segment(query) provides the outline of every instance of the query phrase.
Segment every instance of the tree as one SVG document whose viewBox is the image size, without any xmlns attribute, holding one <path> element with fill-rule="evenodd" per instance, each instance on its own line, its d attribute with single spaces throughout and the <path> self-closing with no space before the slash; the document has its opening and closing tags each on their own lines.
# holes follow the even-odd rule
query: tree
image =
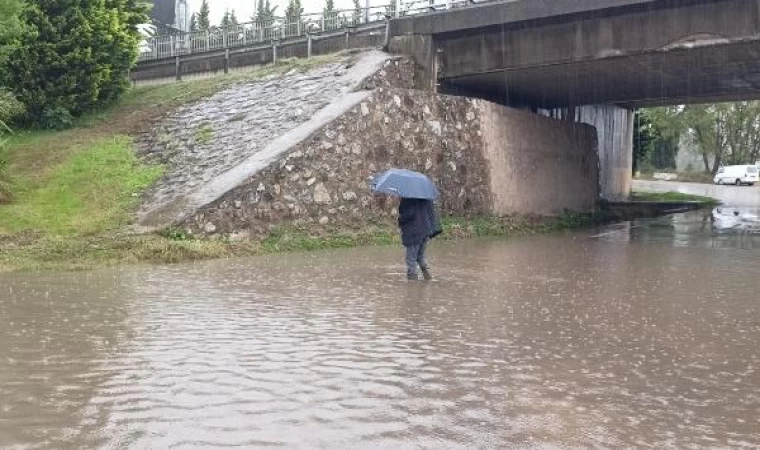
<svg viewBox="0 0 760 450">
<path fill-rule="evenodd" d="M 326 0 L 325 7 L 323 11 L 323 16 L 326 30 L 338 28 L 338 13 L 335 9 L 334 0 Z"/>
<path fill-rule="evenodd" d="M 0 0 L 0 67 L 2 67 L 3 62 L 15 40 L 21 32 L 20 22 L 19 17 L 22 10 L 22 4 L 20 0 Z"/>
<path fill-rule="evenodd" d="M 225 12 L 220 24 L 223 27 L 228 27 L 231 23 L 230 18 L 230 14 L 229 10 L 225 10 Z"/>
<path fill-rule="evenodd" d="M 288 35 L 294 35 L 298 33 L 298 30 L 303 28 L 301 25 L 300 27 L 301 19 L 304 9 L 302 8 L 300 0 L 290 0 L 286 9 L 285 16 L 286 17 L 287 29 L 286 31 Z"/>
<path fill-rule="evenodd" d="M 198 30 L 197 15 L 198 14 L 194 13 L 191 16 L 190 22 L 190 26 L 189 28 L 191 32 L 194 32 Z"/>
<path fill-rule="evenodd" d="M 7 161 L 3 158 L 2 149 L 6 143 L 9 135 L 13 132 L 7 123 L 24 113 L 24 107 L 10 91 L 6 89 L 0 83 L 0 204 L 9 202 L 11 198 L 10 184 L 8 178 Z M 17 38 L 21 32 L 19 17 L 22 7 L 20 0 L 0 0 L 0 73 L 2 73 L 6 58 L 14 45 L 18 45 Z"/>
<path fill-rule="evenodd" d="M 353 0 L 353 21 L 354 25 L 358 25 L 361 21 L 362 15 L 362 8 L 360 2 L 360 0 Z"/>
<path fill-rule="evenodd" d="M 206 31 L 210 29 L 210 8 L 209 10 L 208 0 L 203 0 L 198 14 L 197 23 L 198 29 L 202 31 Z"/>
<path fill-rule="evenodd" d="M 277 6 L 271 6 L 270 0 L 259 0 L 257 6 L 256 14 L 252 18 L 253 21 L 257 21 L 263 23 L 270 24 L 274 20 L 276 12 Z"/>
<path fill-rule="evenodd" d="M 255 23 L 254 27 L 258 30 L 262 39 L 271 37 L 271 26 L 273 25 L 277 6 L 271 6 L 270 0 L 258 0 L 256 14 L 251 18 Z"/>
<path fill-rule="evenodd" d="M 289 19 L 296 20 L 300 20 L 301 17 L 305 9 L 302 8 L 300 0 L 290 0 L 286 9 L 285 16 Z"/>
<path fill-rule="evenodd" d="M 652 113 L 668 135 L 676 139 L 682 135 L 691 140 L 701 154 L 705 171 L 714 174 L 721 165 L 728 165 L 754 163 L 760 156 L 760 102 L 756 101 L 702 105 L 689 105 L 654 109 Z"/>
<path fill-rule="evenodd" d="M 0 39 L 4 39 L 19 32 L 20 28 L 19 16 L 22 9 L 22 4 L 20 0 L 0 0 Z"/>
<path fill-rule="evenodd" d="M 636 110 L 634 117 L 633 155 L 633 172 L 636 173 L 644 165 L 649 162 L 649 157 L 652 152 L 652 148 L 657 137 L 651 120 L 646 110 Z"/>
<path fill-rule="evenodd" d="M 230 24 L 234 26 L 237 26 L 239 23 L 234 9 L 232 9 L 230 15 Z"/>
<path fill-rule="evenodd" d="M 663 169 L 671 170 L 676 168 L 676 158 L 678 150 L 678 136 L 664 132 L 661 123 L 654 119 L 652 110 L 637 110 L 634 117 L 633 166 L 634 173 L 644 168 Z"/>
<path fill-rule="evenodd" d="M 129 86 L 129 71 L 136 62 L 140 37 L 137 26 L 148 21 L 147 9 L 135 0 L 36 0 L 28 1 L 21 15 L 23 26 L 17 45 L 12 46 L 4 69 L 0 74 L 1 84 L 10 87 L 17 98 L 26 106 L 28 118 L 35 124 L 45 127 L 61 127 L 69 125 L 73 118 L 116 100 Z"/>
</svg>

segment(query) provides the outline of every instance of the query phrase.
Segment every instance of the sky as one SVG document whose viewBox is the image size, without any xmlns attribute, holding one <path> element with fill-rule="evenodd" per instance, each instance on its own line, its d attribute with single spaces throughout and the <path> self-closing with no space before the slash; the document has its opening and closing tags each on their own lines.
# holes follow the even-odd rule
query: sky
<svg viewBox="0 0 760 450">
<path fill-rule="evenodd" d="M 249 21 L 254 12 L 257 0 L 208 0 L 210 11 L 210 17 L 212 24 L 218 24 L 221 20 L 226 9 L 235 10 L 236 16 L 240 22 Z M 325 0 L 301 0 L 301 3 L 306 13 L 320 12 L 324 8 Z M 349 9 L 353 7 L 353 0 L 334 0 L 336 9 Z M 271 0 L 272 4 L 278 5 L 277 13 L 282 14 L 288 4 L 288 0 Z M 197 12 L 200 7 L 202 0 L 189 0 L 191 12 Z M 372 6 L 384 5 L 388 3 L 388 0 L 370 0 Z M 360 0 L 360 4 L 364 5 L 367 0 Z"/>
</svg>

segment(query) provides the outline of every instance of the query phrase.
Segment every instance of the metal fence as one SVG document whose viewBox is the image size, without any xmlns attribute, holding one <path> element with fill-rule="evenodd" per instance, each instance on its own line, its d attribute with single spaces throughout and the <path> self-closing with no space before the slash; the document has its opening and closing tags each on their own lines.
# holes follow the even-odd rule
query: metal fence
<svg viewBox="0 0 760 450">
<path fill-rule="evenodd" d="M 410 1 L 394 0 L 387 5 L 347 10 L 338 10 L 327 13 L 304 14 L 299 17 L 278 17 L 268 21 L 254 21 L 223 27 L 212 27 L 211 29 L 179 34 L 153 36 L 141 41 L 140 48 L 139 61 L 147 61 L 174 57 L 183 55 L 213 51 L 299 38 L 337 30 L 356 28 L 367 25 L 380 23 L 393 18 L 417 14 L 422 14 L 476 4 L 475 0 L 414 0 Z M 489 0 L 481 0 L 476 3 L 483 3 Z"/>
</svg>

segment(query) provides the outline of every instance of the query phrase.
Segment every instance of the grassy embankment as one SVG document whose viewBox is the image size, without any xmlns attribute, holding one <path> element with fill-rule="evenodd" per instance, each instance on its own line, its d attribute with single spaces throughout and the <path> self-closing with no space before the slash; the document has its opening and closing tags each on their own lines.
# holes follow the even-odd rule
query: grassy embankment
<svg viewBox="0 0 760 450">
<path fill-rule="evenodd" d="M 172 229 L 158 234 L 135 235 L 125 231 L 141 192 L 162 175 L 163 167 L 146 166 L 135 157 L 133 137 L 170 111 L 183 104 L 203 98 L 230 85 L 296 69 L 303 70 L 337 60 L 338 55 L 305 60 L 292 60 L 270 67 L 224 76 L 186 82 L 135 88 L 125 96 L 118 105 L 78 121 L 72 129 L 61 131 L 20 130 L 0 152 L 0 159 L 8 161 L 9 187 L 13 201 L 0 207 L 0 270 L 56 268 L 72 269 L 145 262 L 166 263 L 287 251 L 323 249 L 363 245 L 385 245 L 399 242 L 393 222 L 352 230 L 338 229 L 316 234 L 310 230 L 291 228 L 276 229 L 261 240 L 241 243 L 192 239 Z M 610 218 L 598 215 L 569 215 L 554 219 L 516 217 L 499 219 L 485 218 L 449 218 L 444 220 L 444 239 L 536 233 L 575 228 Z"/>
<path fill-rule="evenodd" d="M 37 267 L 74 267 L 147 260 L 179 260 L 196 254 L 200 257 L 220 256 L 219 243 L 179 242 L 156 235 L 144 236 L 130 236 L 123 232 L 142 191 L 162 175 L 163 167 L 143 165 L 135 156 L 133 137 L 170 111 L 182 105 L 208 96 L 230 85 L 296 70 L 304 70 L 339 60 L 341 54 L 316 58 L 286 60 L 277 65 L 223 76 L 162 85 L 145 86 L 132 89 L 117 105 L 78 120 L 74 127 L 65 131 L 20 130 L 0 149 L 0 160 L 7 164 L 2 187 L 10 196 L 0 207 L 0 270 Z"/>
<path fill-rule="evenodd" d="M 398 234 L 392 221 L 358 230 L 334 229 L 316 233 L 312 230 L 291 227 L 275 229 L 262 239 L 243 242 L 233 242 L 226 240 L 204 240 L 188 237 L 175 230 L 166 230 L 160 233 L 139 235 L 114 231 L 90 235 L 54 235 L 31 232 L 12 235 L 0 236 L 0 271 L 50 269 L 81 269 L 122 264 L 149 263 L 171 263 L 218 258 L 258 255 L 282 252 L 332 249 L 368 245 L 384 245 L 399 244 Z M 444 218 L 443 223 L 444 232 L 440 240 L 453 240 L 473 237 L 523 235 L 579 228 L 606 220 L 600 215 L 569 214 L 558 218 L 549 219 L 521 217 L 495 218 Z"/>
<path fill-rule="evenodd" d="M 631 199 L 635 201 L 673 203 L 694 202 L 701 203 L 704 207 L 714 206 L 720 203 L 719 201 L 714 198 L 677 192 L 672 191 L 664 192 L 652 192 L 636 191 L 631 194 Z"/>
</svg>

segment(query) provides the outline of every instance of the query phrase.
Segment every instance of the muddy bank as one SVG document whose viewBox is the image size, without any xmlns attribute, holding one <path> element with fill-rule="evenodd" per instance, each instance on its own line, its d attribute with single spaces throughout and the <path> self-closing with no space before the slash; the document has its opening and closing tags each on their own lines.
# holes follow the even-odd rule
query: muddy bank
<svg viewBox="0 0 760 450">
<path fill-rule="evenodd" d="M 70 237 L 60 237 L 31 234 L 4 236 L 0 242 L 0 272 L 24 270 L 77 270 L 122 265 L 149 264 L 167 264 L 214 259 L 222 259 L 275 253 L 311 251 L 347 247 L 401 245 L 394 218 L 387 217 L 372 223 L 358 224 L 354 227 L 322 226 L 315 228 L 292 226 L 274 227 L 268 231 L 237 241 L 228 237 L 196 238 L 179 229 L 171 228 L 154 233 L 141 234 L 118 232 L 106 235 Z M 547 233 L 578 228 L 604 222 L 604 216 L 591 214 L 570 214 L 552 218 L 513 216 L 501 218 L 485 217 L 447 217 L 443 219 L 444 232 L 436 241 L 453 241 L 478 237 L 505 237 Z"/>
</svg>

